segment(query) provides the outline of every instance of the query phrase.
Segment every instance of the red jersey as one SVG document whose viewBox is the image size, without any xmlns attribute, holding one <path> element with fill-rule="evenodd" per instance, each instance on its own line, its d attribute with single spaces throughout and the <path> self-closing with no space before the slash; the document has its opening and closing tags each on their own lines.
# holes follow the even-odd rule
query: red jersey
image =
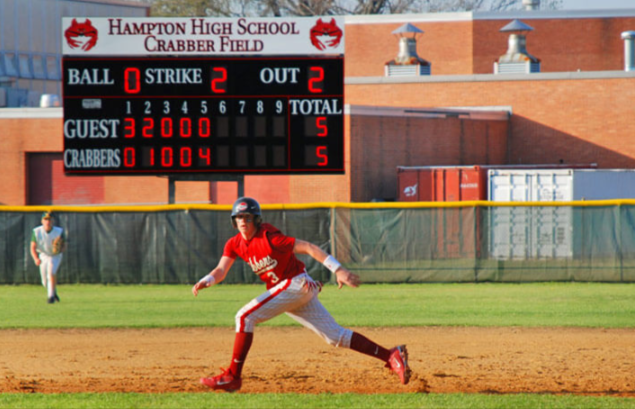
<svg viewBox="0 0 635 409">
<path fill-rule="evenodd" d="M 283 280 L 297 276 L 305 271 L 305 264 L 296 257 L 293 251 L 296 239 L 286 236 L 275 227 L 263 222 L 252 239 L 246 241 L 240 233 L 228 240 L 224 248 L 223 255 L 234 259 L 239 257 L 249 264 L 255 273 L 265 282 L 268 289 L 276 285 Z"/>
</svg>

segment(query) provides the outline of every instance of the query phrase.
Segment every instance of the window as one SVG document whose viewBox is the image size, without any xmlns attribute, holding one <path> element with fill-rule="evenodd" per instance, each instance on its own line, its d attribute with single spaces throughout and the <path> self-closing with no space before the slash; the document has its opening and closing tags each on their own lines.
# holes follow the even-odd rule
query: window
<svg viewBox="0 0 635 409">
<path fill-rule="evenodd" d="M 6 76 L 13 77 L 17 77 L 18 75 L 15 62 L 15 54 L 13 53 L 5 53 L 2 57 L 4 64 L 4 72 Z"/>
<path fill-rule="evenodd" d="M 33 64 L 33 74 L 34 78 L 39 79 L 45 79 L 47 78 L 44 64 L 43 60 L 43 56 L 39 55 L 34 55 L 32 60 Z"/>
<path fill-rule="evenodd" d="M 60 65 L 58 58 L 55 56 L 46 56 L 46 68 L 47 78 L 50 80 L 61 80 Z"/>
<path fill-rule="evenodd" d="M 19 76 L 22 78 L 33 78 L 33 76 L 30 56 L 25 54 L 20 54 L 19 57 Z"/>
</svg>

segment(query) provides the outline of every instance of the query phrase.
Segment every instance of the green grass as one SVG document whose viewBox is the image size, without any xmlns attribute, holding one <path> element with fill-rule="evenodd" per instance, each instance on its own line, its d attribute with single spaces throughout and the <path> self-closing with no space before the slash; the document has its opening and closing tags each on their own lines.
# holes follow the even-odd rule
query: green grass
<svg viewBox="0 0 635 409">
<path fill-rule="evenodd" d="M 357 289 L 344 288 L 340 290 L 331 285 L 326 286 L 319 298 L 342 325 L 354 327 L 369 326 L 563 326 L 613 328 L 635 328 L 635 284 L 571 283 L 485 284 L 426 284 L 364 285 Z M 0 286 L 0 329 L 19 328 L 187 327 L 200 326 L 233 326 L 233 318 L 237 310 L 265 289 L 260 285 L 221 285 L 202 291 L 197 299 L 192 296 L 189 285 L 146 285 L 124 286 L 86 285 L 63 285 L 58 288 L 62 303 L 51 305 L 46 304 L 45 290 L 40 286 L 23 285 L 19 286 Z M 77 394 L 0 394 L 0 408 L 329 408 L 635 408 L 635 398 L 529 394 L 499 395 L 475 394 L 409 394 L 387 395 L 326 394 L 314 395 L 292 394 L 231 394 L 197 393 L 135 394 L 131 393 Z M 263 325 L 298 325 L 289 318 L 281 316 Z"/>
<path fill-rule="evenodd" d="M 434 394 L 395 394 L 377 395 L 331 394 L 308 395 L 302 394 L 239 394 L 207 393 L 193 394 L 189 393 L 147 394 L 119 393 L 105 394 L 57 394 L 53 395 L 31 394 L 0 394 L 0 408 L 60 408 L 64 409 L 81 408 L 153 408 L 405 408 L 463 408 L 516 408 L 520 409 L 553 408 L 635 408 L 635 399 L 611 397 L 597 397 L 566 395 L 562 396 L 530 394 L 502 395 Z"/>
<path fill-rule="evenodd" d="M 319 296 L 323 303 L 343 326 L 564 326 L 618 328 L 635 328 L 635 284 L 571 283 L 499 284 L 486 283 L 481 284 L 424 284 L 364 285 L 356 289 L 346 288 L 339 290 L 334 285 L 327 285 Z M 248 301 L 265 290 L 262 285 L 222 285 L 203 290 L 196 299 L 187 285 L 146 285 L 124 286 L 88 285 L 63 285 L 58 288 L 62 303 L 46 305 L 45 289 L 32 285 L 17 286 L 0 286 L 0 328 L 42 328 L 159 327 L 234 326 L 234 314 Z M 299 325 L 285 316 L 281 316 L 263 325 Z"/>
</svg>

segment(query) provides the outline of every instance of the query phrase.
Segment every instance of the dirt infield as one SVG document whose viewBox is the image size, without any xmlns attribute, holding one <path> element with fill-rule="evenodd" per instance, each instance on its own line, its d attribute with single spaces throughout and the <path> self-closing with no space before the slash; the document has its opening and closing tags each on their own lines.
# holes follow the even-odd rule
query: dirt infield
<svg viewBox="0 0 635 409">
<path fill-rule="evenodd" d="M 635 330 L 576 329 L 564 328 L 456 328 L 438 327 L 381 329 L 361 327 L 360 332 L 386 346 L 407 343 L 414 375 L 409 385 L 405 386 L 377 360 L 348 350 L 330 347 L 309 331 L 298 327 L 262 327 L 257 330 L 245 370 L 242 392 L 359 393 L 418 393 L 435 392 L 517 393 L 528 392 L 627 396 L 635 397 Z M 233 330 L 226 328 L 198 328 L 194 329 L 30 330 L 1 330 L 0 338 L 0 391 L 53 393 L 64 392 L 205 392 L 205 388 L 198 384 L 199 377 L 217 373 L 219 367 L 228 365 L 233 342 Z"/>
</svg>

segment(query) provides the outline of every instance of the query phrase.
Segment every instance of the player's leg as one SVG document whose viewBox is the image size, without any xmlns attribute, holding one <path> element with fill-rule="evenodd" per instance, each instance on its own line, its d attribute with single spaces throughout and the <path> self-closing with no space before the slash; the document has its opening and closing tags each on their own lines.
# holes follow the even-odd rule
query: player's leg
<svg viewBox="0 0 635 409">
<path fill-rule="evenodd" d="M 256 325 L 275 317 L 306 302 L 312 295 L 303 288 L 304 281 L 297 278 L 290 280 L 285 280 L 278 285 L 268 290 L 245 305 L 236 315 L 236 333 L 230 367 L 219 375 L 214 377 L 201 379 L 201 383 L 213 389 L 233 391 L 240 389 L 241 385 L 242 370 L 253 341 L 253 333 Z"/>
<path fill-rule="evenodd" d="M 60 267 L 62 259 L 62 254 L 58 254 L 58 255 L 51 257 L 51 277 L 50 282 L 52 283 L 54 300 L 58 302 L 61 301 L 57 293 L 57 273 Z M 50 290 L 49 295 L 50 297 Z"/>
<path fill-rule="evenodd" d="M 287 312 L 287 315 L 306 327 L 313 331 L 330 345 L 337 347 L 351 348 L 351 342 L 353 338 L 354 332 L 339 325 L 325 308 L 318 300 L 316 291 L 308 302 L 299 307 Z"/>
<path fill-rule="evenodd" d="M 54 295 L 55 283 L 51 281 L 54 279 L 52 272 L 53 265 L 52 258 L 44 254 L 40 254 L 40 258 L 41 262 L 40 267 L 41 274 L 44 278 L 43 280 L 46 284 L 45 286 L 47 290 L 47 301 L 50 305 L 55 302 Z"/>
<path fill-rule="evenodd" d="M 407 350 L 404 344 L 389 350 L 369 339 L 358 332 L 354 332 L 339 325 L 318 299 L 316 292 L 314 297 L 307 304 L 286 313 L 291 317 L 323 338 L 328 344 L 338 347 L 345 347 L 381 360 L 385 363 L 387 367 L 397 373 L 402 383 L 407 384 L 410 378 L 411 372 L 407 362 Z"/>
<path fill-rule="evenodd" d="M 55 276 L 53 272 L 53 268 L 54 266 L 52 258 L 49 257 L 46 262 L 47 266 L 47 278 L 48 284 L 47 288 L 48 292 L 48 303 L 54 303 L 55 299 L 54 300 L 55 290 Z"/>
<path fill-rule="evenodd" d="M 237 333 L 231 369 L 239 375 L 242 373 L 242 368 L 248 352 L 256 325 L 271 319 L 291 309 L 293 309 L 307 302 L 311 295 L 304 286 L 306 280 L 299 276 L 289 280 L 285 280 L 280 284 L 272 288 L 251 301 L 238 311 L 235 318 L 236 322 L 236 333 Z M 241 348 L 241 343 L 245 344 Z"/>
<path fill-rule="evenodd" d="M 48 277 L 46 266 L 43 259 L 40 254 L 40 259 L 41 261 L 39 267 L 40 272 L 41 276 L 41 282 L 43 287 L 47 289 L 47 284 L 48 280 L 47 275 Z"/>
<path fill-rule="evenodd" d="M 48 302 L 51 303 L 55 302 L 56 288 L 56 278 L 52 271 L 52 270 L 49 271 L 48 280 Z"/>
</svg>

